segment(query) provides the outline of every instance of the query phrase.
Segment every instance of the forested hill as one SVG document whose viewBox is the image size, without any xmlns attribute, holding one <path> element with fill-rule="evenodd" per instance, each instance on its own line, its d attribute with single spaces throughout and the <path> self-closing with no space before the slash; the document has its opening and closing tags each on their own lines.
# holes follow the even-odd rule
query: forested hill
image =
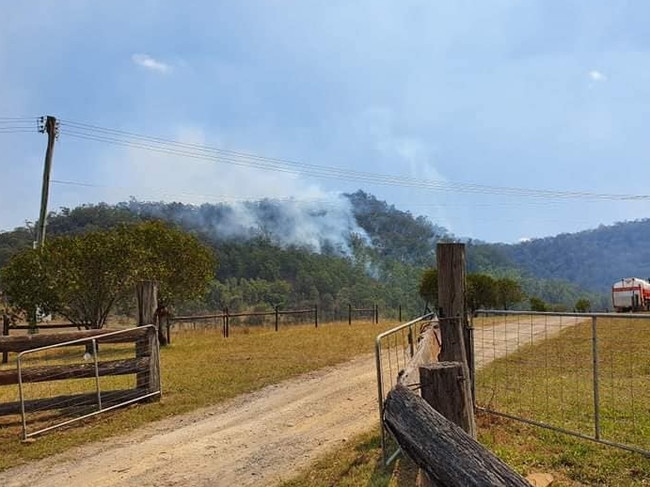
<svg viewBox="0 0 650 487">
<path fill-rule="evenodd" d="M 47 237 L 112 227 L 119 223 L 155 218 L 171 221 L 198 235 L 216 249 L 220 259 L 219 280 L 246 279 L 285 280 L 305 297 L 323 292 L 336 300 L 338 277 L 328 274 L 330 269 L 342 274 L 347 269 L 354 269 L 344 281 L 347 289 L 371 299 L 376 290 L 367 278 L 398 290 L 403 296 L 413 293 L 421 270 L 435 265 L 435 244 L 440 241 L 456 239 L 448 231 L 425 218 L 400 210 L 361 190 L 325 201 L 268 200 L 195 206 L 176 203 L 127 202 L 116 205 L 87 205 L 50 214 Z M 468 242 L 468 271 L 511 275 L 532 282 L 535 278 L 569 281 L 591 291 L 606 292 L 615 280 L 628 276 L 650 277 L 650 220 L 640 220 L 573 234 L 564 234 L 513 245 Z M 0 267 L 17 251 L 31 246 L 34 239 L 32 228 L 22 227 L 10 232 L 0 232 Z M 542 293 L 551 299 L 549 286 Z M 391 292 L 386 287 L 385 297 Z"/>
<path fill-rule="evenodd" d="M 584 288 L 602 292 L 609 290 L 613 282 L 624 277 L 635 277 L 648 278 L 650 274 L 650 218 L 631 222 L 619 223 L 609 226 L 601 226 L 596 229 L 534 240 L 514 245 L 494 245 L 489 247 L 536 277 L 563 279 L 577 284 Z"/>
<path fill-rule="evenodd" d="M 396 310 L 400 307 L 408 314 L 420 313 L 425 305 L 417 291 L 423 268 L 434 265 L 435 243 L 448 233 L 423 218 L 416 218 L 362 191 L 325 201 L 268 200 L 227 204 L 206 204 L 198 206 L 181 204 L 131 201 L 115 205 L 86 205 L 53 213 L 48 217 L 47 238 L 113 227 L 120 223 L 159 219 L 171 222 L 196 235 L 215 250 L 219 264 L 209 297 L 194 309 L 248 309 L 259 306 L 278 305 L 285 307 L 302 307 L 317 304 L 322 312 L 330 313 L 347 308 L 348 304 L 365 307 L 376 304 L 386 310 Z M 0 234 L 0 268 L 17 251 L 31 247 L 34 239 L 33 227 L 24 227 Z"/>
</svg>

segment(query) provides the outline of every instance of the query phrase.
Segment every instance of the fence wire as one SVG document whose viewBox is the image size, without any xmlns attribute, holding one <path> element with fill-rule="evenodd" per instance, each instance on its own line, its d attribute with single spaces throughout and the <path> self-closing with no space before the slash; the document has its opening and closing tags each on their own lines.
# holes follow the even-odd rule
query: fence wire
<svg viewBox="0 0 650 487">
<path fill-rule="evenodd" d="M 481 312 L 473 321 L 474 354 L 477 371 L 475 389 L 478 408 L 485 411 L 625 449 L 650 455 L 650 350 L 647 345 L 650 339 L 650 314 L 604 314 L 508 312 L 487 310 Z"/>
<path fill-rule="evenodd" d="M 384 427 L 383 420 L 383 405 L 388 393 L 399 381 L 413 387 L 417 387 L 419 379 L 413 377 L 418 364 L 422 365 L 426 362 L 431 361 L 431 356 L 437 355 L 439 342 L 434 345 L 436 352 L 422 353 L 426 347 L 433 344 L 420 340 L 425 330 L 429 330 L 432 337 L 439 339 L 434 329 L 437 325 L 435 314 L 430 313 L 398 326 L 377 336 L 375 346 L 381 438 L 384 465 L 390 464 L 400 452 L 398 445 L 391 439 Z"/>
</svg>

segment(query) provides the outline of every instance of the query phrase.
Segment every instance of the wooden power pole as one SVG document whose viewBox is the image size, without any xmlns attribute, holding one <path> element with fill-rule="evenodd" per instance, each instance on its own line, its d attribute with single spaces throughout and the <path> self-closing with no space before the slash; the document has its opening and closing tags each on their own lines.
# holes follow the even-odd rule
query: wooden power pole
<svg viewBox="0 0 650 487">
<path fill-rule="evenodd" d="M 45 238 L 45 232 L 47 216 L 47 207 L 48 203 L 50 179 L 52 159 L 54 150 L 54 146 L 58 133 L 58 124 L 57 119 L 53 116 L 46 116 L 39 130 L 48 134 L 48 138 L 47 147 L 45 156 L 41 197 L 40 214 L 37 229 L 37 237 L 36 244 L 37 248 L 41 248 L 44 244 Z"/>
</svg>

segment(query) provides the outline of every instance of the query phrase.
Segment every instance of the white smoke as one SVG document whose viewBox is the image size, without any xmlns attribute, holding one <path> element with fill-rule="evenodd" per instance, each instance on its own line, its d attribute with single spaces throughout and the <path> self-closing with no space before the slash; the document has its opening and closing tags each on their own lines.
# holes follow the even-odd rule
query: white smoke
<svg viewBox="0 0 650 487">
<path fill-rule="evenodd" d="M 328 199 L 308 200 L 286 199 L 266 199 L 242 202 L 195 205 L 130 202 L 131 208 L 143 214 L 166 218 L 181 224 L 201 230 L 217 240 L 251 239 L 257 237 L 263 237 L 282 247 L 295 246 L 321 253 L 326 252 L 342 255 L 351 255 L 350 237 L 353 233 L 359 236 L 366 242 L 370 241 L 365 231 L 356 222 L 350 201 L 343 194 L 333 194 Z"/>
</svg>

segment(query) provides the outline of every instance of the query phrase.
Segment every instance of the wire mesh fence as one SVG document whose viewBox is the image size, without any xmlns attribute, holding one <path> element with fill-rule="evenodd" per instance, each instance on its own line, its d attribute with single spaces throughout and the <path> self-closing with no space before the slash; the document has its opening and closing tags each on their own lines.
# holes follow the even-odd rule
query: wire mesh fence
<svg viewBox="0 0 650 487">
<path fill-rule="evenodd" d="M 384 428 L 383 419 L 383 408 L 388 392 L 397 384 L 398 380 L 405 381 L 412 386 L 417 386 L 418 379 L 410 377 L 417 369 L 417 365 L 431 360 L 437 353 L 439 342 L 435 344 L 425 344 L 421 339 L 426 330 L 431 331 L 431 336 L 437 338 L 433 328 L 437 326 L 437 321 L 434 313 L 430 313 L 393 328 L 377 336 L 375 344 L 375 352 L 377 375 L 379 412 L 380 417 L 381 441 L 384 464 L 390 464 L 400 451 L 398 445 L 392 441 Z M 436 349 L 431 351 L 431 346 Z"/>
<path fill-rule="evenodd" d="M 650 350 L 647 345 L 650 340 L 650 314 L 596 314 L 483 311 L 473 321 L 473 335 L 475 359 L 477 370 L 475 389 L 478 409 L 626 449 L 650 455 Z"/>
</svg>

